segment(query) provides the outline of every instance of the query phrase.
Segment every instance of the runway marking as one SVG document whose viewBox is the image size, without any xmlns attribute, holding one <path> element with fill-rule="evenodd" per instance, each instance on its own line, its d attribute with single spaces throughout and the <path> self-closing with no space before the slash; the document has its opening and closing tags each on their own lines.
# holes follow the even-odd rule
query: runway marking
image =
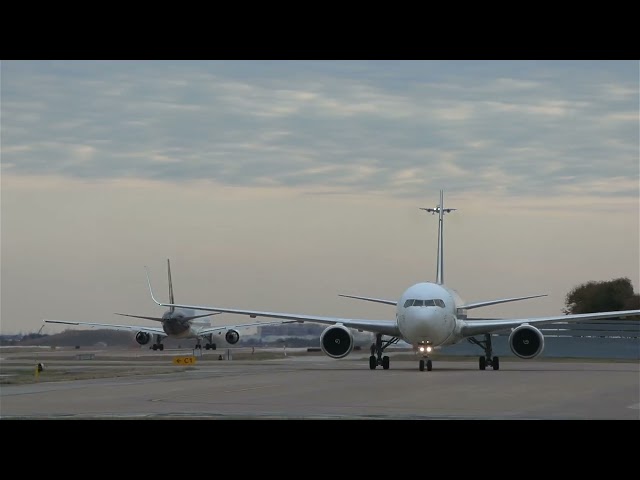
<svg viewBox="0 0 640 480">
<path fill-rule="evenodd" d="M 633 404 L 627 407 L 627 408 L 632 409 L 640 410 L 640 403 L 635 403 L 637 404 Z"/>
</svg>

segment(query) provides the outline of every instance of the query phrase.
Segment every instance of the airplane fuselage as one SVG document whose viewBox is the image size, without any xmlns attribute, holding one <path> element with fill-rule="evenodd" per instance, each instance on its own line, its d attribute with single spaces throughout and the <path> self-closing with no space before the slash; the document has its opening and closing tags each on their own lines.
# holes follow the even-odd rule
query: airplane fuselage
<svg viewBox="0 0 640 480">
<path fill-rule="evenodd" d="M 190 310 L 181 309 L 177 309 L 172 312 L 169 310 L 163 314 L 162 328 L 167 335 L 174 338 L 197 338 L 202 327 L 209 326 L 209 321 L 199 320 L 201 319 L 191 320 L 187 318 L 193 316 L 194 312 Z"/>
<path fill-rule="evenodd" d="M 398 326 L 403 340 L 415 347 L 424 346 L 435 346 L 448 345 L 460 341 L 457 314 L 457 306 L 462 305 L 462 301 L 456 292 L 436 283 L 423 282 L 412 285 L 401 295 L 396 308 L 396 315 Z"/>
</svg>

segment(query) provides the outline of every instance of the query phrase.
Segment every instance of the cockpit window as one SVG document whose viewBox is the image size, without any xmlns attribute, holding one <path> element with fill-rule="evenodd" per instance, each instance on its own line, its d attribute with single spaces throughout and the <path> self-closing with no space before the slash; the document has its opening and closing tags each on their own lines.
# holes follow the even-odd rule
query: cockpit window
<svg viewBox="0 0 640 480">
<path fill-rule="evenodd" d="M 441 299 L 417 300 L 419 299 L 409 299 L 405 301 L 404 307 L 407 308 L 412 306 L 416 307 L 421 306 L 437 306 L 445 309 L 445 302 Z"/>
</svg>

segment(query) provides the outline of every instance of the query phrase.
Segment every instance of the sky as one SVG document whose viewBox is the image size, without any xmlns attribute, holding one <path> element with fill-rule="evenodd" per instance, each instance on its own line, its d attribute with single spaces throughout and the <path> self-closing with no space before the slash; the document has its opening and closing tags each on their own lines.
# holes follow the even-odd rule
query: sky
<svg viewBox="0 0 640 480">
<path fill-rule="evenodd" d="M 168 300 L 166 260 L 170 259 L 176 302 L 356 318 L 394 319 L 395 307 L 339 297 L 346 293 L 395 300 L 413 283 L 436 280 L 437 219 L 418 208 L 436 206 L 442 188 L 445 206 L 458 209 L 445 217 L 444 280 L 467 302 L 536 294 L 546 297 L 474 310 L 473 315 L 507 317 L 561 315 L 569 290 L 583 283 L 625 277 L 640 291 L 640 232 L 639 61 L 399 61 L 17 61 L 0 62 L 1 243 L 0 334 L 38 332 L 46 319 L 126 324 L 115 312 L 160 316 L 164 311 L 149 296 L 144 267 L 148 267 L 156 296 Z M 246 323 L 247 317 L 224 314 L 213 318 L 220 324 Z M 68 327 L 47 324 L 41 333 L 58 333 Z"/>
</svg>

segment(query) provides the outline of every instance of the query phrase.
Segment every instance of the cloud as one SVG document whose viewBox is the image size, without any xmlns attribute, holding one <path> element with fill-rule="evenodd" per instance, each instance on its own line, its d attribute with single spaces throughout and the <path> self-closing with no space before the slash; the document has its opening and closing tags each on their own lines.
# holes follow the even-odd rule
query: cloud
<svg viewBox="0 0 640 480">
<path fill-rule="evenodd" d="M 2 168 L 5 173 L 28 175 L 61 175 L 89 179 L 146 179 L 179 182 L 208 181 L 231 185 L 279 185 L 283 187 L 332 185 L 332 190 L 386 192 L 391 195 L 422 197 L 428 186 L 450 182 L 458 189 L 485 190 L 498 187 L 513 196 L 537 191 L 558 192 L 566 189 L 566 178 L 572 178 L 577 189 L 602 181 L 617 192 L 617 179 L 638 177 L 638 102 L 637 73 L 627 67 L 635 62 L 592 63 L 478 62 L 125 62 L 3 62 L 2 105 Z M 623 194 L 637 193 L 637 186 Z"/>
</svg>

